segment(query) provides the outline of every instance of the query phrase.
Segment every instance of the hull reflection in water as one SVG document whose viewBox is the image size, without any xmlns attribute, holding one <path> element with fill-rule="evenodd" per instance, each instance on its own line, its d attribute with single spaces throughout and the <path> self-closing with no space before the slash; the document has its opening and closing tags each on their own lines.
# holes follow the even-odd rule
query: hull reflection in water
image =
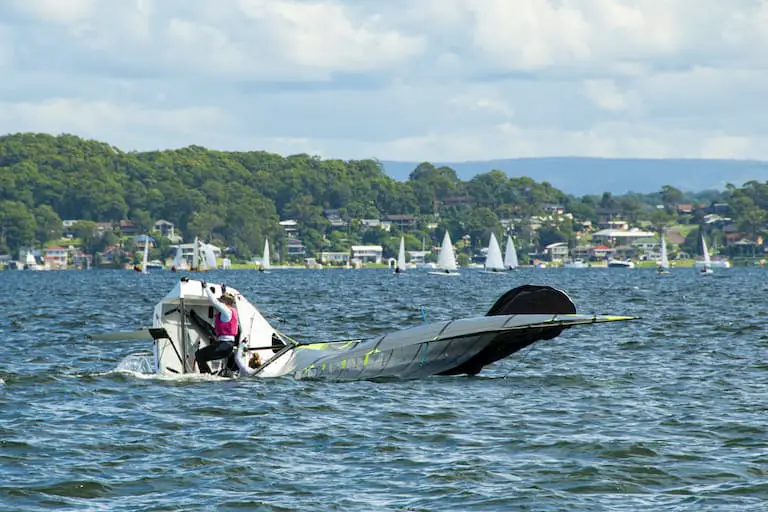
<svg viewBox="0 0 768 512">
<path fill-rule="evenodd" d="M 225 290 L 235 296 L 240 323 L 239 343 L 230 359 L 211 362 L 213 372 L 223 376 L 258 377 L 262 378 L 289 376 L 299 379 L 353 380 L 391 378 L 413 379 L 436 375 L 477 374 L 486 366 L 506 357 L 538 341 L 555 338 L 567 328 L 590 324 L 632 320 L 630 316 L 578 315 L 571 299 L 562 291 L 547 286 L 525 285 L 510 290 L 497 301 L 485 316 L 429 323 L 390 333 L 374 339 L 331 342 L 301 343 L 275 329 L 263 316 L 254 305 L 233 288 L 218 284 L 206 283 L 217 297 Z M 152 328 L 131 333 L 115 333 L 97 336 L 106 339 L 145 337 L 154 341 L 154 371 L 161 374 L 199 374 L 194 359 L 195 350 L 216 342 L 213 333 L 213 310 L 203 290 L 203 282 L 184 278 L 154 308 Z"/>
</svg>

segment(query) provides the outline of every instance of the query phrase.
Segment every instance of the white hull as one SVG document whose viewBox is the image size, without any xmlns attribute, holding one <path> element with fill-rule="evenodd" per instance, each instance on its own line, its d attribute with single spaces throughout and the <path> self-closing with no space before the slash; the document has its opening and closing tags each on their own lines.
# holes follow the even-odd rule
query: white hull
<svg viewBox="0 0 768 512">
<path fill-rule="evenodd" d="M 430 271 L 427 273 L 432 275 L 449 276 L 458 276 L 461 274 L 460 273 L 453 271 Z"/>
<path fill-rule="evenodd" d="M 589 267 L 584 261 L 580 260 L 575 260 L 573 261 L 564 263 L 564 268 L 589 268 Z"/>
<path fill-rule="evenodd" d="M 635 267 L 634 263 L 630 261 L 615 260 L 611 260 L 607 263 L 608 268 L 624 268 L 631 269 Z"/>
</svg>

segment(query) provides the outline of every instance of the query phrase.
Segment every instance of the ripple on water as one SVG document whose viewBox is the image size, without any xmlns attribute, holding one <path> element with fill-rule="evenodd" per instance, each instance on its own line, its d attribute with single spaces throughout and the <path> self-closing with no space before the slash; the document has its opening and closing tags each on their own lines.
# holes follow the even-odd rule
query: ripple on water
<svg viewBox="0 0 768 512">
<path fill-rule="evenodd" d="M 729 510 L 762 511 L 768 495 L 764 391 L 768 382 L 764 320 L 768 299 L 751 291 L 765 279 L 764 269 L 732 269 L 725 278 L 702 282 L 691 272 L 675 269 L 670 279 L 658 280 L 651 271 L 524 269 L 499 279 L 468 270 L 450 282 L 415 272 L 396 280 L 386 271 L 276 271 L 266 275 L 247 271 L 213 272 L 205 277 L 238 287 L 288 334 L 316 340 L 367 337 L 422 322 L 422 309 L 430 321 L 482 314 L 510 287 L 531 282 L 566 289 L 580 311 L 639 315 L 643 321 L 573 329 L 484 370 L 477 378 L 452 377 L 407 381 L 332 383 L 278 379 L 267 381 L 151 377 L 151 349 L 144 341 L 98 342 L 85 338 L 94 332 L 133 329 L 151 322 L 151 307 L 173 284 L 177 276 L 166 273 L 87 272 L 3 273 L 5 286 L 48 290 L 44 297 L 23 296 L 0 302 L 5 316 L 0 347 L 0 502 L 18 510 L 472 510 Z M 88 301 L 71 301 L 71 289 L 80 289 Z M 750 293 L 750 308 L 743 308 L 743 294 Z"/>
</svg>

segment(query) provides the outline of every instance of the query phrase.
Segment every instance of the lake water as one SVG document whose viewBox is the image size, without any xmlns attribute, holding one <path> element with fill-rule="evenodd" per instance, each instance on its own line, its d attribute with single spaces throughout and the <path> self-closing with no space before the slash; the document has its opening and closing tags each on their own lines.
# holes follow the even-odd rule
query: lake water
<svg viewBox="0 0 768 512">
<path fill-rule="evenodd" d="M 435 277 L 416 270 L 400 277 L 383 270 L 297 270 L 209 272 L 205 279 L 234 286 L 262 309 L 281 331 L 306 339 L 341 339 L 372 335 L 422 323 L 421 305 L 429 320 L 481 315 L 509 288 L 526 283 L 548 284 L 567 290 L 581 313 L 640 315 L 640 321 L 574 328 L 485 369 L 478 377 L 438 377 L 409 381 L 335 383 L 285 380 L 163 379 L 122 369 L 142 370 L 149 341 L 88 341 L 86 334 L 148 326 L 152 307 L 170 290 L 179 275 L 166 272 L 143 275 L 128 271 L 0 272 L 0 510 L 242 510 L 575 511 L 623 510 L 764 511 L 768 505 L 768 330 L 768 274 L 761 268 L 734 268 L 704 279 L 683 268 L 662 277 L 644 269 L 524 269 L 501 277 L 464 269 L 458 278 Z"/>
</svg>

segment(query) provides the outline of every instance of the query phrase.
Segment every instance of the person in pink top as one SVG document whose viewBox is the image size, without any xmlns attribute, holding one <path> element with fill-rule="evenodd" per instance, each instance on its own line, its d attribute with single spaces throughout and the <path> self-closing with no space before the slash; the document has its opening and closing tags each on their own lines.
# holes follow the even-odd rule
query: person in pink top
<svg viewBox="0 0 768 512">
<path fill-rule="evenodd" d="M 195 357 L 200 373 L 212 373 L 207 362 L 215 360 L 228 358 L 233 352 L 238 331 L 238 313 L 235 307 L 235 297 L 226 291 L 217 299 L 209 288 L 203 282 L 203 287 L 208 298 L 216 310 L 214 321 L 214 330 L 216 337 L 216 341 L 196 351 Z"/>
</svg>

